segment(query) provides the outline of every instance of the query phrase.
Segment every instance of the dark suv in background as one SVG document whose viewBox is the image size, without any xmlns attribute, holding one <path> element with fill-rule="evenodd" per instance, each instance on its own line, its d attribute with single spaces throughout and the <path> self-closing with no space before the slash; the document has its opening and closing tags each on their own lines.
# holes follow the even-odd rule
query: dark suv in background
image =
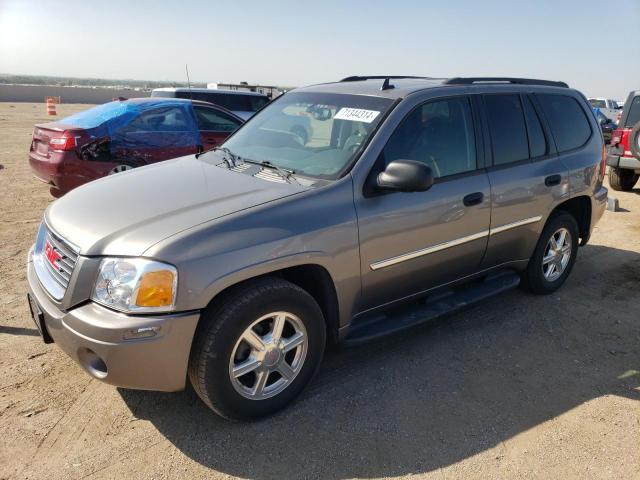
<svg viewBox="0 0 640 480">
<path fill-rule="evenodd" d="M 618 127 L 613 133 L 608 153 L 607 164 L 610 168 L 609 178 L 611 187 L 615 190 L 624 191 L 632 190 L 640 177 L 640 90 L 630 92 L 624 106 Z"/>
<path fill-rule="evenodd" d="M 270 101 L 266 95 L 255 92 L 249 92 L 199 88 L 157 88 L 152 91 L 151 97 L 178 98 L 196 100 L 212 103 L 220 106 L 232 112 L 243 119 L 247 120 Z"/>
<path fill-rule="evenodd" d="M 55 342 L 94 378 L 124 387 L 169 391 L 184 389 L 187 377 L 204 403 L 227 418 L 249 418 L 269 414 L 287 405 L 315 375 L 328 342 L 360 343 L 439 317 L 520 285 L 537 294 L 548 294 L 560 288 L 571 273 L 579 245 L 585 245 L 607 202 L 603 137 L 585 96 L 563 83 L 527 79 L 351 77 L 343 81 L 300 88 L 278 97 L 237 130 L 220 148 L 107 177 L 75 190 L 47 207 L 27 268 L 32 314 L 45 339 Z M 309 139 L 292 131 L 295 117 L 311 126 Z M 287 114 L 286 128 L 273 128 Z"/>
</svg>

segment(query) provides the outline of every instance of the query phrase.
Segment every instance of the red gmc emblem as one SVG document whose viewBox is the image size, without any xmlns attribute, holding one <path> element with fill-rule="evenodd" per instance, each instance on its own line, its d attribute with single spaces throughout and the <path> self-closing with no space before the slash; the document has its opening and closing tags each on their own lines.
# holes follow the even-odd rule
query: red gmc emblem
<svg viewBox="0 0 640 480">
<path fill-rule="evenodd" d="M 45 255 L 50 263 L 57 269 L 58 269 L 58 267 L 56 263 L 61 257 L 60 253 L 54 250 L 53 246 L 52 246 L 48 240 L 45 241 L 44 251 Z"/>
</svg>

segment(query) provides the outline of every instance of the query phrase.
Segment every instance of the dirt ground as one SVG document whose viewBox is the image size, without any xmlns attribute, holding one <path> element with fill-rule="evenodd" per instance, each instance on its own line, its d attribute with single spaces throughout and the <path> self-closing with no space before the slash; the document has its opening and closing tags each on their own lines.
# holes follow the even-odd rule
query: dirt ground
<svg viewBox="0 0 640 480">
<path fill-rule="evenodd" d="M 33 124 L 47 120 L 44 104 L 4 104 L 0 107 L 0 479 L 169 478 L 368 478 L 414 476 L 432 479 L 487 478 L 504 479 L 527 478 L 631 479 L 640 477 L 640 188 L 631 193 L 612 192 L 620 201 L 622 212 L 607 212 L 595 231 L 589 246 L 582 248 L 574 270 L 566 285 L 553 296 L 536 297 L 517 290 L 450 318 L 361 347 L 330 352 L 320 373 L 301 399 L 281 414 L 253 424 L 228 423 L 207 410 L 191 390 L 173 394 L 122 390 L 94 381 L 55 346 L 41 343 L 29 315 L 26 300 L 25 260 L 43 210 L 51 200 L 46 186 L 31 177 L 26 158 Z M 87 106 L 61 105 L 58 109 L 63 116 Z"/>
</svg>

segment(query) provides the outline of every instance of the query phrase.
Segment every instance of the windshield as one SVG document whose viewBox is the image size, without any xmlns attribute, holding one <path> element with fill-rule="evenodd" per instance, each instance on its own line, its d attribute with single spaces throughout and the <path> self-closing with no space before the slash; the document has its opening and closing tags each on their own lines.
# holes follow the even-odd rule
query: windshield
<svg viewBox="0 0 640 480">
<path fill-rule="evenodd" d="M 393 102 L 389 99 L 369 96 L 298 92 L 293 92 L 281 96 L 254 117 L 224 144 L 233 154 L 251 161 L 262 162 L 267 161 L 278 167 L 284 168 L 309 177 L 329 179 L 336 179 L 360 150 Z"/>
<path fill-rule="evenodd" d="M 606 104 L 605 100 L 594 99 L 590 99 L 589 101 L 593 108 L 606 108 Z"/>
</svg>

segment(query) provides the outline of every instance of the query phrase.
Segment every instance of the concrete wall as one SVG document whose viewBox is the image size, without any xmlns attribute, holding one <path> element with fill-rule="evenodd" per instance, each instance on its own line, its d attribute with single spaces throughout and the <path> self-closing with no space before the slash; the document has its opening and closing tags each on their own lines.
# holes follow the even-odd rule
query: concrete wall
<svg viewBox="0 0 640 480">
<path fill-rule="evenodd" d="M 86 104 L 99 104 L 109 102 L 114 98 L 119 96 L 127 98 L 149 97 L 151 92 L 143 92 L 131 90 L 123 90 L 99 88 L 81 87 L 32 86 L 26 85 L 8 85 L 0 84 L 0 102 L 27 102 L 44 103 L 44 96 L 61 96 L 61 103 Z"/>
</svg>

